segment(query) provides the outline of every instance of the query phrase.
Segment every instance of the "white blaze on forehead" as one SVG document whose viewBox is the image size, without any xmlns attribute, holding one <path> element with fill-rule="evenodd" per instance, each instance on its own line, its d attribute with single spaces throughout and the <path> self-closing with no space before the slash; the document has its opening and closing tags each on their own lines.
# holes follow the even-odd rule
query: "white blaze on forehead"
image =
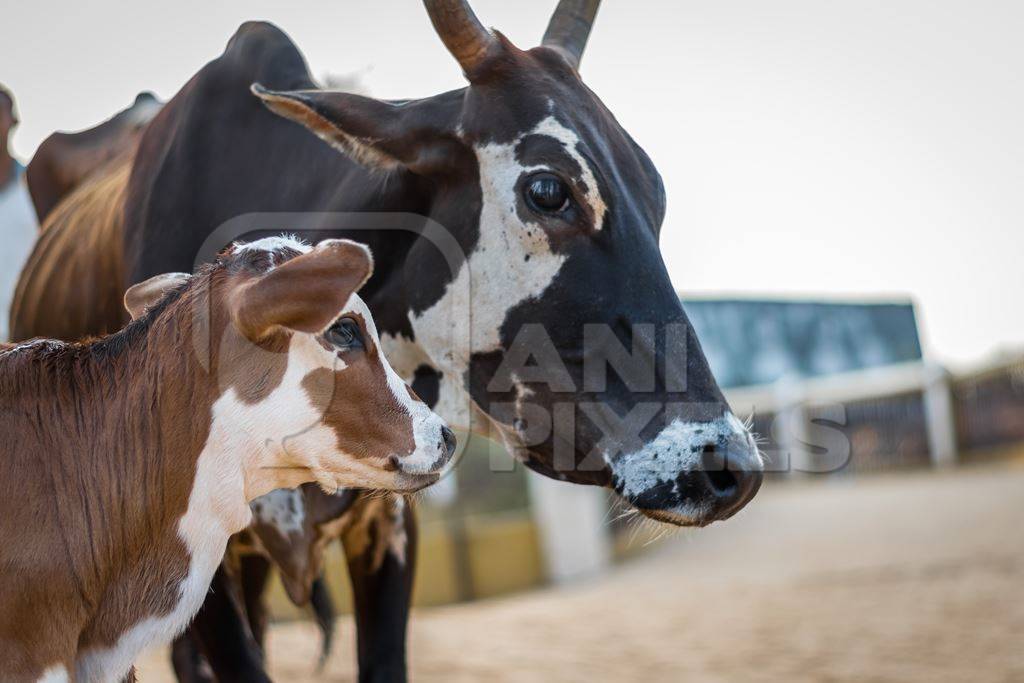
<svg viewBox="0 0 1024 683">
<path fill-rule="evenodd" d="M 272 254 L 279 252 L 286 249 L 293 250 L 303 254 L 311 251 L 313 247 L 294 235 L 283 234 L 281 235 L 267 237 L 247 243 L 237 242 L 233 245 L 234 253 L 241 253 L 249 251 L 260 251 Z"/>
<path fill-rule="evenodd" d="M 637 496 L 661 484 L 675 481 L 680 474 L 702 470 L 702 456 L 704 447 L 709 444 L 716 444 L 729 439 L 743 439 L 754 454 L 756 447 L 748 430 L 730 411 L 718 419 L 710 422 L 689 422 L 677 419 L 664 428 L 654 439 L 635 452 L 623 454 L 611 460 L 606 458 L 613 473 L 620 486 L 620 493 L 627 498 Z M 706 512 L 705 505 L 689 505 L 684 503 L 676 512 L 685 516 L 699 516 Z M 749 466 L 761 468 L 762 464 L 760 458 L 752 458 Z"/>
</svg>

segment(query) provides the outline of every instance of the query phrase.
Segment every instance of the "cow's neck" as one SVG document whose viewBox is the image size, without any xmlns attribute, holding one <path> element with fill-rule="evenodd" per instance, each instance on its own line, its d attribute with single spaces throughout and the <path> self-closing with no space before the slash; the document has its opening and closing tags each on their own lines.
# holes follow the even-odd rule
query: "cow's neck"
<svg viewBox="0 0 1024 683">
<path fill-rule="evenodd" d="M 251 517 L 242 460 L 248 444 L 237 425 L 217 414 L 224 395 L 200 359 L 187 314 L 166 320 L 159 318 L 142 331 L 138 322 L 114 336 L 92 345 L 67 345 L 54 342 L 19 346 L 0 355 L 0 403 L 15 405 L 22 416 L 18 431 L 37 435 L 30 451 L 13 454 L 38 470 L 36 478 L 56 504 L 51 532 L 61 535 L 55 542 L 64 549 L 68 571 L 82 599 L 74 608 L 80 656 L 76 664 L 78 680 L 117 680 L 125 673 L 141 647 L 184 629 L 202 602 L 231 535 L 248 525 Z M 38 430 L 38 415 L 45 415 L 45 430 Z"/>
<path fill-rule="evenodd" d="M 135 323 L 124 331 L 91 345 L 39 345 L 5 353 L 19 367 L 20 385 L 35 386 L 36 411 L 48 411 L 54 433 L 66 434 L 65 446 L 49 452 L 39 465 L 48 469 L 56 499 L 70 502 L 61 508 L 68 535 L 91 540 L 88 547 L 69 539 L 72 546 L 80 545 L 80 571 L 94 572 L 96 564 L 110 570 L 112 576 L 123 570 L 123 565 L 156 548 L 179 547 L 185 539 L 185 518 L 195 526 L 218 532 L 206 535 L 205 543 L 226 543 L 227 536 L 249 522 L 241 462 L 217 451 L 211 426 L 217 388 L 190 343 L 192 327 L 177 316 L 172 320 L 158 319 L 148 325 Z M 214 487 L 202 477 L 218 476 L 223 479 Z M 139 547 L 125 547 L 126 539 L 137 541 Z M 213 450 L 216 458 L 202 459 Z M 210 460 L 218 460 L 211 474 Z"/>
</svg>

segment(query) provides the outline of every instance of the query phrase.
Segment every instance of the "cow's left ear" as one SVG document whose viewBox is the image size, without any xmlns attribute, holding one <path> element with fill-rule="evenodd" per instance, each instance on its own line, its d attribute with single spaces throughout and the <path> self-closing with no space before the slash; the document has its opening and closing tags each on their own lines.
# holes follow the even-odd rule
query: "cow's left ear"
<svg viewBox="0 0 1024 683">
<path fill-rule="evenodd" d="M 150 308 L 161 300 L 169 290 L 178 288 L 190 279 L 190 275 L 186 273 L 173 272 L 159 275 L 150 278 L 129 288 L 124 295 L 124 305 L 133 320 L 140 318 Z"/>
<path fill-rule="evenodd" d="M 458 145 L 456 136 L 447 132 L 455 130 L 453 123 L 457 114 L 447 101 L 435 97 L 412 101 L 390 102 L 345 92 L 320 90 L 272 91 L 254 83 L 250 89 L 274 113 L 299 123 L 336 148 L 369 168 L 386 171 L 404 167 L 416 173 L 429 174 L 450 163 L 451 154 Z M 447 158 L 448 164 L 440 163 Z"/>
</svg>

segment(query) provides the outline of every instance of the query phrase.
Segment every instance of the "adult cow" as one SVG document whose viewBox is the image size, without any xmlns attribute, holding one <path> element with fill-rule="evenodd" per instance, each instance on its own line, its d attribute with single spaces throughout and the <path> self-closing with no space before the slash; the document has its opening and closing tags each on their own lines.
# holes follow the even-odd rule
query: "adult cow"
<svg viewBox="0 0 1024 683">
<path fill-rule="evenodd" d="M 132 154 L 144 128 L 162 106 L 151 92 L 138 93 L 132 104 L 109 119 L 91 128 L 74 133 L 54 132 L 40 144 L 26 170 L 26 179 L 40 225 L 61 200 L 99 169 Z"/>
<path fill-rule="evenodd" d="M 202 69 L 156 116 L 143 135 L 126 194 L 124 213 L 126 286 L 165 271 L 188 270 L 239 232 L 238 227 L 298 229 L 315 239 L 350 235 L 370 244 L 377 258 L 376 273 L 365 289 L 391 362 L 451 421 L 479 428 L 469 417 L 482 414 L 532 470 L 567 481 L 609 487 L 649 517 L 675 524 L 703 525 L 732 515 L 752 498 L 761 481 L 761 466 L 752 437 L 729 410 L 686 320 L 657 247 L 666 202 L 662 182 L 650 160 L 582 81 L 576 70 L 598 3 L 562 0 L 539 47 L 523 52 L 500 34 L 486 31 L 463 1 L 425 0 L 434 27 L 469 79 L 469 87 L 421 100 L 391 103 L 317 88 L 299 51 L 278 28 L 262 23 L 243 24 L 222 55 Z M 361 680 L 401 680 L 405 674 L 404 636 L 413 566 L 414 519 L 406 507 L 356 505 L 342 519 L 342 536 L 354 585 Z M 240 647 L 241 660 L 216 672 L 220 680 L 260 680 Z M 224 611 L 203 609 L 197 629 L 223 625 Z M 233 651 L 222 627 L 210 648 Z M 248 93 L 255 82 L 257 94 L 278 118 Z M 605 378 L 605 359 L 617 368 Z"/>
</svg>

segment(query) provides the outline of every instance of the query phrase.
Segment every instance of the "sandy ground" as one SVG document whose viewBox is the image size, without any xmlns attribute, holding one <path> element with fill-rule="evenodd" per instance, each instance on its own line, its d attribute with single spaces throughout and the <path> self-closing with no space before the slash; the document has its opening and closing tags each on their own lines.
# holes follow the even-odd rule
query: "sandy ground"
<svg viewBox="0 0 1024 683">
<path fill-rule="evenodd" d="M 415 681 L 959 681 L 1024 681 L 1024 466 L 867 478 L 856 482 L 768 485 L 755 502 L 736 519 L 699 531 L 688 531 L 606 575 L 566 587 L 466 605 L 416 611 L 411 624 L 411 669 Z M 269 658 L 276 681 L 354 681 L 353 625 L 347 618 L 341 623 L 337 651 L 323 676 L 311 674 L 317 640 L 311 625 L 299 623 L 282 625 L 271 630 Z M 143 683 L 171 681 L 164 652 L 153 652 L 139 664 Z"/>
</svg>

